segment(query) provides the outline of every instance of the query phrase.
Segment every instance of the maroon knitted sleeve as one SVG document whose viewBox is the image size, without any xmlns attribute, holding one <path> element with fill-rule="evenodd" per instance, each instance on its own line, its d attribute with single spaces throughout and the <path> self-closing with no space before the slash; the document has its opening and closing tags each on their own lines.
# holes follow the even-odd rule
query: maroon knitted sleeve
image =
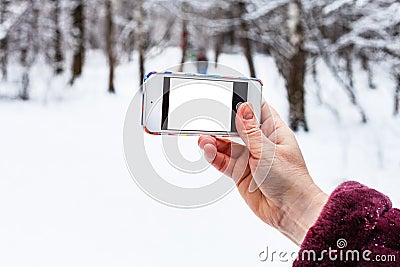
<svg viewBox="0 0 400 267">
<path fill-rule="evenodd" d="M 331 195 L 327 203 L 323 209 L 316 223 L 309 230 L 302 244 L 298 257 L 292 266 L 400 266 L 400 210 L 393 208 L 391 202 L 388 197 L 373 189 L 367 187 L 356 182 L 345 182 L 338 187 Z"/>
</svg>

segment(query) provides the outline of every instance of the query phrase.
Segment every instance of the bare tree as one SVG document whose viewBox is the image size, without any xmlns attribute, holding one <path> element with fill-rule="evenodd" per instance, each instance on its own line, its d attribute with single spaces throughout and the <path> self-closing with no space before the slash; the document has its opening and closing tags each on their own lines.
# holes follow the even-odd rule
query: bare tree
<svg viewBox="0 0 400 267">
<path fill-rule="evenodd" d="M 370 60 L 368 59 L 367 52 L 362 50 L 359 55 L 361 62 L 362 67 L 365 72 L 367 73 L 368 79 L 368 84 L 370 89 L 376 89 L 376 86 L 373 80 L 373 72 L 371 68 Z"/>
<path fill-rule="evenodd" d="M 5 80 L 7 79 L 7 75 L 8 55 L 8 38 L 6 33 L 4 36 L 0 36 L 0 68 L 2 75 L 2 79 Z M 0 25 L 4 23 L 6 20 L 7 15 L 8 7 L 11 1 L 9 0 L 1 0 L 0 3 Z"/>
<path fill-rule="evenodd" d="M 114 31 L 113 12 L 113 8 L 112 1 L 110 0 L 105 0 L 106 18 L 106 29 L 105 33 L 106 41 L 106 47 L 109 69 L 109 77 L 108 92 L 115 94 L 114 79 L 114 71 L 115 67 L 116 59 L 114 48 L 115 44 L 114 39 Z"/>
<path fill-rule="evenodd" d="M 31 4 L 31 16 L 30 20 L 31 26 L 32 35 L 35 40 L 32 44 L 33 53 L 37 56 L 40 52 L 41 47 L 39 46 L 41 45 L 39 39 L 40 39 L 39 24 L 40 10 L 41 6 L 41 2 L 37 0 L 29 0 Z"/>
<path fill-rule="evenodd" d="M 118 9 L 119 19 L 124 22 L 120 30 L 120 35 L 118 39 L 121 45 L 121 49 L 127 56 L 128 61 L 133 61 L 133 54 L 135 47 L 135 34 L 134 27 L 136 26 L 136 22 L 134 19 L 134 15 L 135 3 L 130 0 L 123 0 L 119 2 L 120 4 Z"/>
<path fill-rule="evenodd" d="M 73 41 L 73 55 L 72 72 L 72 76 L 70 82 L 71 86 L 74 82 L 82 73 L 85 57 L 85 11 L 85 5 L 83 0 L 73 0 L 72 3 L 72 32 L 71 30 Z"/>
<path fill-rule="evenodd" d="M 395 87 L 396 85 L 394 96 L 394 115 L 398 115 L 400 111 L 400 64 L 393 68 L 393 74 L 395 81 Z"/>
<path fill-rule="evenodd" d="M 252 19 L 252 25 L 256 27 L 248 32 L 253 39 L 266 45 L 268 51 L 274 59 L 279 72 L 285 81 L 289 106 L 289 123 L 291 128 L 296 131 L 302 128 L 306 131 L 309 130 L 306 118 L 305 109 L 305 92 L 304 83 L 306 71 L 306 65 L 307 53 L 304 46 L 306 39 L 306 35 L 304 27 L 304 14 L 302 10 L 302 2 L 299 0 L 290 0 L 288 1 L 283 0 L 270 3 L 264 6 L 263 11 L 259 14 L 256 12 L 247 19 Z"/>
<path fill-rule="evenodd" d="M 214 44 L 215 56 L 214 60 L 215 64 L 215 69 L 218 65 L 219 57 L 221 53 L 223 48 L 223 44 L 224 38 L 223 34 L 217 34 L 214 39 Z"/>
<path fill-rule="evenodd" d="M 39 26 L 35 24 L 38 22 L 34 15 L 36 15 L 35 0 L 29 0 L 29 4 L 26 12 L 20 23 L 19 23 L 17 31 L 19 32 L 18 36 L 19 50 L 20 53 L 19 58 L 20 63 L 23 68 L 21 89 L 19 93 L 20 99 L 25 100 L 29 100 L 30 96 L 29 92 L 30 82 L 30 70 L 33 63 L 37 54 L 34 50 L 37 46 L 35 43 L 37 40 L 37 35 L 34 34 L 34 29 Z"/>
<path fill-rule="evenodd" d="M 359 113 L 363 123 L 367 122 L 366 112 L 360 103 L 354 90 L 352 62 L 352 57 L 354 53 L 354 48 L 353 44 L 349 43 L 344 46 L 338 47 L 333 44 L 339 40 L 342 35 L 346 35 L 349 30 L 346 23 L 343 22 L 345 16 L 341 16 L 340 14 L 334 14 L 331 9 L 324 7 L 324 4 L 310 5 L 307 10 L 309 10 L 305 16 L 304 16 L 309 35 L 309 42 L 314 44 L 320 57 L 322 58 L 335 79 L 345 90 L 352 104 L 355 106 Z M 339 19 L 341 22 L 339 25 L 334 23 L 329 23 L 329 25 L 325 25 L 326 22 L 320 14 L 327 14 L 335 19 Z M 345 66 L 340 66 L 339 60 L 344 58 Z M 345 76 L 341 75 L 343 68 L 345 71 Z M 347 16 L 352 18 L 355 16 Z M 330 46 L 333 50 L 329 50 Z"/>
<path fill-rule="evenodd" d="M 53 67 L 56 74 L 61 74 L 64 70 L 64 57 L 62 47 L 62 35 L 59 20 L 61 11 L 60 4 L 60 0 L 51 0 L 52 5 L 52 17 L 54 29 L 53 43 L 54 41 L 53 50 L 53 54 L 54 52 L 53 59 Z"/>
<path fill-rule="evenodd" d="M 318 52 L 338 82 L 346 91 L 352 103 L 358 110 L 360 114 L 362 122 L 367 122 L 366 112 L 359 102 L 353 82 L 352 67 L 354 60 L 360 60 L 363 68 L 367 73 L 368 77 L 368 84 L 373 90 L 376 86 L 373 81 L 374 75 L 371 62 L 386 62 L 390 67 L 400 63 L 400 47 L 398 44 L 398 38 L 400 35 L 400 25 L 397 19 L 392 19 L 398 16 L 398 0 L 367 0 L 365 1 L 339 1 L 315 3 L 311 4 L 307 2 L 307 14 L 306 19 L 310 35 L 310 42 L 316 45 Z"/>
<path fill-rule="evenodd" d="M 301 4 L 301 0 L 292 0 L 288 6 L 288 16 L 289 42 L 292 48 L 288 58 L 289 63 L 287 67 L 289 70 L 283 70 L 284 66 L 281 67 L 285 77 L 289 104 L 289 119 L 291 128 L 296 131 L 301 127 L 306 131 L 308 131 L 308 127 L 305 114 L 305 101 L 304 97 L 305 93 L 304 87 L 304 83 L 306 68 L 306 53 L 304 49 L 304 28 L 302 24 L 302 17 L 303 17 Z"/>
<path fill-rule="evenodd" d="M 138 57 L 139 69 L 139 84 L 140 86 L 146 73 L 145 70 L 145 64 L 146 60 L 159 54 L 168 46 L 170 45 L 171 36 L 171 32 L 173 32 L 173 26 L 176 19 L 176 15 L 166 12 L 167 8 L 163 9 L 153 9 L 154 5 L 159 5 L 162 0 L 154 0 L 148 1 L 138 0 L 132 3 L 134 6 L 133 21 L 127 23 L 121 31 L 121 38 L 124 39 L 132 33 L 134 34 L 135 43 L 139 58 Z M 166 4 L 174 4 L 172 1 L 170 2 L 166 2 Z"/>
<path fill-rule="evenodd" d="M 144 5 L 146 4 L 143 0 L 139 0 L 134 3 L 136 4 L 135 9 L 136 33 L 137 44 L 138 48 L 139 60 L 139 82 L 140 86 L 143 82 L 143 79 L 146 74 L 145 71 L 145 62 L 151 52 L 151 48 L 155 47 L 162 48 L 166 48 L 162 44 L 162 42 L 165 42 L 164 38 L 169 35 L 171 25 L 167 20 L 165 34 L 159 34 L 160 41 L 155 41 L 152 34 L 155 28 L 161 28 L 161 26 L 155 27 L 155 23 L 150 22 L 160 15 L 152 12 L 156 12 L 150 7 Z M 157 3 L 157 1 L 152 1 L 153 4 Z"/>
<path fill-rule="evenodd" d="M 148 41 L 147 39 L 148 37 L 147 32 L 143 24 L 143 20 L 145 19 L 146 15 L 145 11 L 143 7 L 143 2 L 142 0 L 138 0 L 137 2 L 136 0 L 136 5 L 135 10 L 136 16 L 135 16 L 137 24 L 136 30 L 137 30 L 138 47 L 139 59 L 139 84 L 142 84 L 143 79 L 145 75 L 145 66 L 144 68 L 145 60 L 145 55 L 147 48 Z"/>
<path fill-rule="evenodd" d="M 252 50 L 252 46 L 251 41 L 248 35 L 249 33 L 249 28 L 248 23 L 244 18 L 247 12 L 246 5 L 247 4 L 243 1 L 238 1 L 237 6 L 238 16 L 240 21 L 241 41 L 241 46 L 242 44 L 244 54 L 246 58 L 249 68 L 251 78 L 252 77 L 256 77 L 256 74 L 253 59 Z"/>
<path fill-rule="evenodd" d="M 181 45 L 182 54 L 180 63 L 181 63 L 179 70 L 179 71 L 183 71 L 183 64 L 185 63 L 187 55 L 187 51 L 189 42 L 189 34 L 187 24 L 188 24 L 188 20 L 184 17 L 182 20 L 182 27 L 181 38 L 181 42 L 180 47 Z M 181 5 L 182 12 L 185 14 L 188 10 L 188 4 L 187 2 L 183 2 Z"/>
</svg>

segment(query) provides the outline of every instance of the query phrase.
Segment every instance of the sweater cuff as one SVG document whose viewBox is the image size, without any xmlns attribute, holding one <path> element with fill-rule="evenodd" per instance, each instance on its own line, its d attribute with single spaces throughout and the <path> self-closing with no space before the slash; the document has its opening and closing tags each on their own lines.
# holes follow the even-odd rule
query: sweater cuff
<svg viewBox="0 0 400 267">
<path fill-rule="evenodd" d="M 378 223 L 380 217 L 391 208 L 392 204 L 388 197 L 359 183 L 350 181 L 342 184 L 333 191 L 316 222 L 309 230 L 301 246 L 300 254 L 305 250 L 313 250 L 317 253 L 330 248 L 335 249 L 343 249 L 347 250 L 354 249 L 360 249 L 369 241 L 371 233 Z"/>
</svg>

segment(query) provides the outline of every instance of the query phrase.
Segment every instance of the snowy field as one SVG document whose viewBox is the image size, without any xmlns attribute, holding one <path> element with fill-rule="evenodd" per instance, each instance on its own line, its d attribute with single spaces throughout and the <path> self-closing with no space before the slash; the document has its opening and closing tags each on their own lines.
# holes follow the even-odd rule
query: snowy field
<svg viewBox="0 0 400 267">
<path fill-rule="evenodd" d="M 71 89 L 61 86 L 67 79 L 52 79 L 47 68 L 36 65 L 32 72 L 33 80 L 32 101 L 25 102 L 0 99 L 0 266 L 207 266 L 291 266 L 290 262 L 259 262 L 258 254 L 268 246 L 269 250 L 293 252 L 298 249 L 281 234 L 263 223 L 248 209 L 235 190 L 215 204 L 203 208 L 187 210 L 167 207 L 151 199 L 138 188 L 130 176 L 124 161 L 122 135 L 125 112 L 131 99 L 138 89 L 137 62 L 121 64 L 116 71 L 116 96 L 106 94 L 107 76 L 105 60 L 100 52 L 93 51 L 88 56 L 83 75 Z M 358 89 L 357 93 L 370 121 L 365 125 L 361 124 L 357 112 L 322 62 L 318 62 L 319 78 L 322 88 L 319 94 L 325 104 L 319 105 L 317 95 L 318 89 L 311 79 L 307 79 L 307 115 L 311 131 L 307 133 L 299 132 L 297 136 L 311 174 L 318 184 L 328 193 L 344 180 L 356 180 L 390 195 L 395 206 L 400 206 L 398 190 L 400 183 L 400 118 L 392 118 L 392 106 L 394 85 L 385 66 L 375 66 L 377 90 L 367 89 L 367 75 L 356 65 L 355 85 Z M 272 59 L 258 54 L 255 58 L 257 73 L 264 82 L 264 96 L 283 118 L 287 118 L 288 107 L 283 79 L 279 76 Z M 147 62 L 147 70 L 161 70 L 179 62 L 180 50 L 172 48 Z M 247 74 L 247 64 L 243 56 L 222 54 L 220 62 Z M 182 137 L 183 153 L 201 156 L 194 137 Z M 0 83 L 0 94 L 16 85 Z M 157 149 L 153 141 L 156 137 L 149 137 L 147 150 Z M 159 157 L 154 163 L 163 166 Z M 191 177 L 177 177 L 183 181 Z M 9 73 L 18 73 L 17 69 Z"/>
</svg>

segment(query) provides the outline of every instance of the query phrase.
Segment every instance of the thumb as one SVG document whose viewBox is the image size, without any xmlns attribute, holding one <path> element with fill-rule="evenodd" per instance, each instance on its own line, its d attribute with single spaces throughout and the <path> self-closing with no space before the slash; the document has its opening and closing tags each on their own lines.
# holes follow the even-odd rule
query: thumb
<svg viewBox="0 0 400 267">
<path fill-rule="evenodd" d="M 236 128 L 240 137 L 246 145 L 249 150 L 252 157 L 257 160 L 262 159 L 263 151 L 267 145 L 267 147 L 272 145 L 272 142 L 265 136 L 260 127 L 260 125 L 255 115 L 251 104 L 247 103 L 243 103 L 238 109 L 236 116 Z"/>
<path fill-rule="evenodd" d="M 253 177 L 253 178 L 249 185 L 249 192 L 253 192 L 263 184 L 270 170 L 275 154 L 276 145 L 269 139 L 265 136 L 260 127 L 251 105 L 249 103 L 245 103 L 240 106 L 236 115 L 236 127 L 239 135 L 247 147 L 250 153 L 249 164 Z"/>
</svg>

